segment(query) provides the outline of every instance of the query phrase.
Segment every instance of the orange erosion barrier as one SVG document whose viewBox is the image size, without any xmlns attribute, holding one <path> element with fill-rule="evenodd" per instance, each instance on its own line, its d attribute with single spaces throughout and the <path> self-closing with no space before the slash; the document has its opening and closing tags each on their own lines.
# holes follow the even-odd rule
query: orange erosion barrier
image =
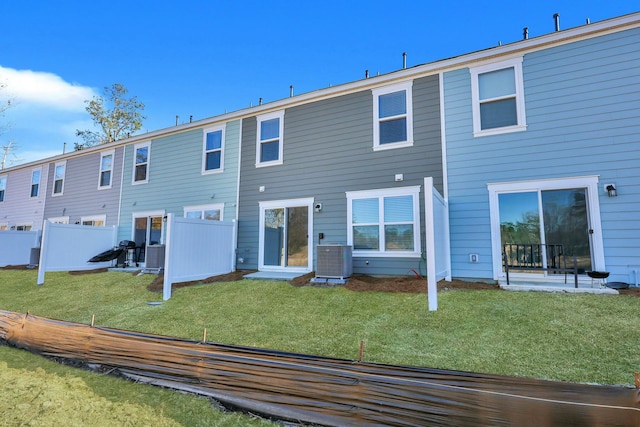
<svg viewBox="0 0 640 427">
<path fill-rule="evenodd" d="M 591 385 L 402 366 L 376 364 L 243 347 L 221 345 L 201 342 L 58 321 L 31 315 L 0 311 L 0 338 L 14 346 L 44 355 L 77 360 L 112 367 L 133 378 L 150 383 L 210 396 L 227 405 L 282 420 L 333 426 L 368 425 L 402 426 L 437 425 L 633 426 L 640 426 L 639 390 L 625 387 Z"/>
</svg>

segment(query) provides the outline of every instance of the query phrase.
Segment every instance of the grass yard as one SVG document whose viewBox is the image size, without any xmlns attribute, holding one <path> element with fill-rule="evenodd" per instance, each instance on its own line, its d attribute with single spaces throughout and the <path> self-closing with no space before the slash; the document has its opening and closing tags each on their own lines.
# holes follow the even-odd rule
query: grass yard
<svg viewBox="0 0 640 427">
<path fill-rule="evenodd" d="M 158 306 L 149 306 L 148 301 L 161 301 L 162 295 L 146 290 L 154 276 L 111 272 L 86 275 L 71 275 L 67 273 L 47 273 L 44 286 L 36 286 L 36 271 L 0 270 L 0 309 L 21 312 L 88 324 L 94 314 L 96 325 L 200 340 L 206 327 L 208 341 L 259 347 L 350 359 L 358 359 L 360 341 L 365 340 L 365 361 L 592 383 L 633 385 L 633 372 L 640 371 L 640 299 L 629 296 L 586 295 L 508 292 L 493 290 L 454 290 L 439 292 L 439 311 L 429 313 L 425 294 L 410 293 L 355 292 L 342 288 L 295 287 L 285 282 L 255 281 L 248 280 L 192 286 L 175 290 L 171 299 Z M 59 368 L 40 358 L 25 364 L 16 361 L 15 350 L 0 347 L 0 363 L 6 362 L 9 368 L 43 365 L 46 373 L 58 375 Z M 265 422 L 248 418 L 242 420 L 208 422 L 201 425 L 258 425 Z M 194 425 L 161 405 L 158 411 L 184 425 Z M 114 397 L 103 391 L 93 391 L 110 401 L 135 402 L 131 397 Z M 122 380 L 99 376 L 91 381 L 91 390 L 98 390 L 98 383 Z M 69 374 L 88 384 L 91 373 Z M 154 397 L 149 403 L 140 403 L 158 409 L 153 399 L 164 403 L 166 398 Z M 208 400 L 189 397 L 200 404 L 208 407 Z M 105 388 L 122 388 L 114 385 Z"/>
</svg>

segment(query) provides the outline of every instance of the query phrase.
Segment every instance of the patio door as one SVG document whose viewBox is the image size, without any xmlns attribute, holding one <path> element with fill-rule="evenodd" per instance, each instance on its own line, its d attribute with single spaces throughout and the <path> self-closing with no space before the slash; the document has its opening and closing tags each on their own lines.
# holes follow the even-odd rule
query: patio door
<svg viewBox="0 0 640 427">
<path fill-rule="evenodd" d="M 163 220 L 164 212 L 160 211 L 158 212 L 139 213 L 134 214 L 133 223 L 133 236 L 132 240 L 135 241 L 139 256 L 138 261 L 145 262 L 146 248 L 148 245 L 161 244 L 163 239 Z"/>
<path fill-rule="evenodd" d="M 580 272 L 594 270 L 603 265 L 602 243 L 600 229 L 599 210 L 597 198 L 597 180 L 586 178 L 573 179 L 550 181 L 501 184 L 494 184 L 489 186 L 492 202 L 493 254 L 499 258 L 494 264 L 494 270 L 499 272 L 498 277 L 503 274 L 502 255 L 506 245 L 519 245 L 506 247 L 507 257 L 518 256 L 514 252 L 515 248 L 527 250 L 528 261 L 535 262 L 546 268 L 550 268 L 555 260 L 566 259 L 567 267 L 572 267 L 574 255 Z M 554 273 L 552 269 L 541 274 L 547 276 Z"/>
<path fill-rule="evenodd" d="M 286 201 L 266 202 L 260 203 L 260 245 L 259 268 L 263 270 L 281 270 L 302 271 L 306 272 L 311 270 L 312 250 L 312 218 L 311 209 L 313 199 L 298 199 Z"/>
</svg>

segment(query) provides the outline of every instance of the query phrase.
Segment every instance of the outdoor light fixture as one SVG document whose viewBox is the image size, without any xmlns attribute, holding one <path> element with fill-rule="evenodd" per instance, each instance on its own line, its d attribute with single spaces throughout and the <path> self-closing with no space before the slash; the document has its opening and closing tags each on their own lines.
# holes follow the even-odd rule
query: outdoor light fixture
<svg viewBox="0 0 640 427">
<path fill-rule="evenodd" d="M 605 186 L 605 188 L 607 192 L 609 197 L 616 197 L 617 195 L 617 190 L 614 184 L 609 184 Z"/>
</svg>

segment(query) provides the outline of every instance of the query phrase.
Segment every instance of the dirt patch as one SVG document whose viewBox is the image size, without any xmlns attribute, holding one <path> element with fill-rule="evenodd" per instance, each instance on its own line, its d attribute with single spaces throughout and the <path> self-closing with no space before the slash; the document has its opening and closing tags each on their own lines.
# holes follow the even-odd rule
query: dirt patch
<svg viewBox="0 0 640 427">
<path fill-rule="evenodd" d="M 365 275 L 353 275 L 343 287 L 352 291 L 361 292 L 371 291 L 376 292 L 426 293 L 427 289 L 427 279 L 414 276 L 388 277 L 373 277 Z M 205 283 L 226 282 L 242 280 L 245 275 L 255 272 L 255 270 L 250 271 L 237 271 L 222 275 L 210 277 L 200 281 L 183 282 L 173 284 L 172 289 L 176 289 Z M 466 289 L 479 290 L 499 290 L 499 286 L 490 284 L 478 282 L 469 282 L 457 280 L 450 282 L 442 281 L 438 283 L 438 291 L 447 290 Z M 310 285 L 317 286 L 325 286 L 323 285 L 314 285 L 310 283 L 316 274 L 312 272 L 298 277 L 288 282 L 297 287 Z M 163 275 L 158 275 L 154 279 L 147 287 L 150 291 L 159 292 L 163 291 Z"/>
</svg>

